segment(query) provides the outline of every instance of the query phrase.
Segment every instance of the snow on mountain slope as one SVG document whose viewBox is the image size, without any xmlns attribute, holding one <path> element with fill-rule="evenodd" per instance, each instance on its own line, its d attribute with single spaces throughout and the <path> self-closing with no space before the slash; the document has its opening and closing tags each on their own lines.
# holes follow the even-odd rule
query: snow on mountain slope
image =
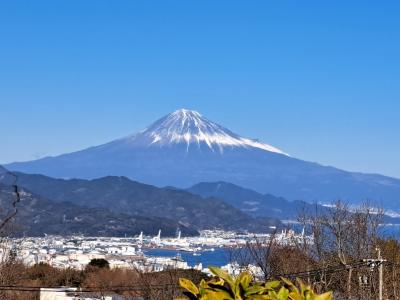
<svg viewBox="0 0 400 300">
<path fill-rule="evenodd" d="M 201 144 L 205 144 L 213 151 L 217 150 L 223 153 L 225 147 L 231 147 L 257 148 L 276 153 L 288 155 L 279 149 L 264 143 L 250 139 L 241 137 L 218 124 L 210 121 L 197 112 L 185 109 L 180 109 L 160 119 L 144 130 L 139 133 L 124 139 L 133 143 L 151 146 L 162 146 L 182 143 L 186 145 L 188 151 L 190 145 L 194 144 L 200 147 Z"/>
<path fill-rule="evenodd" d="M 241 137 L 225 128 L 204 118 L 197 112 L 186 110 L 179 110 L 160 119 L 139 133 L 101 145 L 75 152 L 37 160 L 6 165 L 9 170 L 31 173 L 37 173 L 60 178 L 84 178 L 91 179 L 111 175 L 128 177 L 135 180 L 159 186 L 174 186 L 184 188 L 200 182 L 210 182 L 225 181 L 263 193 L 268 193 L 291 200 L 304 200 L 312 202 L 329 202 L 340 199 L 355 203 L 359 203 L 368 199 L 391 209 L 400 211 L 400 180 L 379 175 L 348 172 L 339 169 L 297 159 L 287 155 L 279 149 L 257 141 Z"/>
</svg>

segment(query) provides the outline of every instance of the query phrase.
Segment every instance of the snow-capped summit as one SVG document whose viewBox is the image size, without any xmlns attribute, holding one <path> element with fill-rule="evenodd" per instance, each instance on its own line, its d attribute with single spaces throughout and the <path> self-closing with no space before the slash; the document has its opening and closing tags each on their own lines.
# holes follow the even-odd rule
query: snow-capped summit
<svg viewBox="0 0 400 300">
<path fill-rule="evenodd" d="M 141 132 L 128 138 L 133 142 L 137 142 L 141 144 L 160 146 L 178 144 L 185 144 L 187 148 L 193 145 L 198 147 L 205 145 L 212 150 L 217 150 L 223 153 L 225 147 L 231 147 L 258 148 L 268 151 L 286 155 L 287 154 L 275 147 L 250 139 L 241 137 L 220 125 L 209 120 L 196 111 L 185 109 L 180 109 L 163 117 Z"/>
<path fill-rule="evenodd" d="M 146 183 L 162 186 L 172 186 L 183 188 L 202 182 L 228 182 L 258 191 L 284 197 L 290 200 L 302 200 L 328 202 L 338 199 L 348 200 L 357 203 L 363 199 L 377 200 L 388 209 L 399 210 L 400 180 L 377 175 L 353 173 L 300 160 L 284 154 L 281 150 L 258 141 L 242 137 L 209 120 L 196 111 L 181 109 L 165 116 L 139 133 L 104 144 L 79 151 L 32 161 L 9 164 L 5 166 L 8 170 L 39 174 L 62 178 L 97 178 L 111 175 L 128 177 Z"/>
</svg>

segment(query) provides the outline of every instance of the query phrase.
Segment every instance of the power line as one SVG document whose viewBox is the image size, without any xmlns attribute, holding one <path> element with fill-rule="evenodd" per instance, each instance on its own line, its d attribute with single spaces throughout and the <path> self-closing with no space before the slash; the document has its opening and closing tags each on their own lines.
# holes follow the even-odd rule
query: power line
<svg viewBox="0 0 400 300">
<path fill-rule="evenodd" d="M 166 285 L 164 286 L 154 286 L 128 287 L 121 288 L 117 287 L 103 287 L 105 288 L 100 287 L 89 289 L 85 288 L 71 287 L 72 288 L 66 287 L 36 287 L 14 286 L 0 286 L 0 291 L 6 291 L 29 292 L 39 292 L 43 290 L 52 290 L 52 292 L 56 292 L 63 293 L 67 292 L 76 293 L 84 293 L 117 292 L 142 292 L 150 290 L 155 291 L 164 291 L 169 288 L 173 287 L 174 288 L 181 288 L 177 285 Z M 68 290 L 73 288 L 76 288 L 76 290 Z"/>
<path fill-rule="evenodd" d="M 84 287 L 73 287 L 78 289 L 70 292 L 79 293 L 102 292 L 115 292 L 128 291 L 137 292 L 146 291 L 150 289 L 152 290 L 161 291 L 167 288 L 180 288 L 179 284 L 154 284 L 146 286 L 142 284 L 137 284 L 133 285 L 101 287 L 96 287 L 92 286 Z M 369 259 L 363 261 L 345 265 L 342 264 L 325 268 L 313 269 L 313 270 L 275 275 L 274 277 L 308 277 L 317 276 L 322 274 L 326 275 L 350 269 L 359 269 L 365 267 L 371 267 L 371 260 Z M 11 291 L 34 292 L 39 292 L 43 289 L 54 289 L 53 292 L 68 292 L 67 287 L 53 286 L 35 286 L 13 285 L 0 285 L 0 291 Z M 393 262 L 386 262 L 390 265 L 400 265 L 400 264 Z M 57 291 L 56 289 L 66 289 Z"/>
<path fill-rule="evenodd" d="M 317 275 L 323 272 L 326 273 L 336 272 L 337 271 L 346 270 L 351 268 L 356 269 L 363 267 L 368 266 L 368 262 L 355 262 L 357 263 L 343 265 L 343 264 L 325 268 L 315 269 L 307 271 L 303 271 L 295 273 L 291 273 L 274 275 L 274 277 L 302 277 L 302 275 L 308 276 L 307 275 L 313 276 L 311 275 Z"/>
</svg>

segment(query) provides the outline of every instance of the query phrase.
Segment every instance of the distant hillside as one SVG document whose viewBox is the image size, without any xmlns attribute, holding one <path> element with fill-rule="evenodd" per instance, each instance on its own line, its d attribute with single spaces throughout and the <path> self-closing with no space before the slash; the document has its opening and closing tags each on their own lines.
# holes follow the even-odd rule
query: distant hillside
<svg viewBox="0 0 400 300">
<path fill-rule="evenodd" d="M 267 231 L 271 225 L 279 225 L 279 221 L 272 219 L 255 219 L 222 200 L 215 198 L 204 198 L 185 191 L 169 188 L 159 188 L 130 180 L 125 177 L 115 177 L 111 176 L 92 180 L 86 180 L 74 179 L 70 180 L 54 179 L 46 176 L 17 173 L 18 179 L 18 184 L 39 195 L 57 202 L 69 202 L 90 207 L 105 208 L 115 213 L 123 213 L 128 215 L 166 218 L 174 220 L 189 227 L 193 226 L 198 229 L 208 229 L 217 228 L 235 230 Z"/>
<path fill-rule="evenodd" d="M 197 235 L 198 233 L 194 228 L 185 226 L 175 221 L 164 218 L 154 218 L 113 213 L 106 209 L 102 208 L 90 208 L 66 202 L 58 202 L 51 201 L 30 192 L 25 189 L 20 189 L 21 197 L 21 202 L 17 204 L 18 212 L 15 218 L 8 227 L 7 232 L 15 236 L 20 236 L 24 235 L 33 236 L 40 236 L 46 234 L 64 235 L 81 234 L 89 236 L 133 236 L 139 234 L 141 230 L 146 234 L 156 234 L 160 228 L 164 235 L 173 236 L 179 226 L 184 235 Z M 10 186 L 0 184 L 0 203 L 2 210 L 0 214 L 0 219 L 2 219 L 11 212 L 12 208 L 11 203 L 15 199 Z"/>
<path fill-rule="evenodd" d="M 300 201 L 289 201 L 281 197 L 277 197 L 269 194 L 264 195 L 249 189 L 244 188 L 234 184 L 225 182 L 205 182 L 194 185 L 186 190 L 190 192 L 205 197 L 216 197 L 224 200 L 230 204 L 255 217 L 264 217 L 277 218 L 281 220 L 296 220 L 300 212 L 306 210 L 315 209 L 315 205 Z M 326 209 L 322 206 L 318 206 L 321 212 Z"/>
<path fill-rule="evenodd" d="M 226 182 L 204 182 L 195 185 L 187 189 L 190 192 L 205 197 L 216 197 L 224 200 L 228 203 L 238 208 L 254 217 L 261 217 L 276 218 L 282 221 L 289 220 L 297 220 L 300 214 L 304 213 L 311 214 L 315 213 L 317 211 L 321 214 L 328 213 L 329 209 L 328 207 L 317 204 L 311 204 L 301 201 L 289 201 L 281 197 L 276 197 L 269 194 L 263 195 L 252 190 L 248 189 Z M 387 215 L 384 215 L 382 222 L 388 224 L 400 224 L 400 218 Z"/>
</svg>

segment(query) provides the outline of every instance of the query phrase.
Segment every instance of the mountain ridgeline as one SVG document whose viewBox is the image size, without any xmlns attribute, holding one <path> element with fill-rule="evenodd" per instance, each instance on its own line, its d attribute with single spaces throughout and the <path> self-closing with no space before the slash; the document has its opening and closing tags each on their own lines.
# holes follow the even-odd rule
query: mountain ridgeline
<svg viewBox="0 0 400 300">
<path fill-rule="evenodd" d="M 294 158 L 277 148 L 259 141 L 245 138 L 201 116 L 198 112 L 187 110 L 179 110 L 162 118 L 139 133 L 98 146 L 72 153 L 25 162 L 13 163 L 5 166 L 11 170 L 27 173 L 35 173 L 60 178 L 75 178 L 92 179 L 111 175 L 118 176 L 125 176 L 132 179 L 158 186 L 175 186 L 181 188 L 186 188 L 200 182 L 228 182 L 251 189 L 262 194 L 270 194 L 290 200 L 301 200 L 309 202 L 329 202 L 340 199 L 356 204 L 369 200 L 388 209 L 400 210 L 400 180 L 380 175 L 349 172 Z"/>
<path fill-rule="evenodd" d="M 156 234 L 160 228 L 164 235 L 173 236 L 178 227 L 184 235 L 198 235 L 197 229 L 192 226 L 186 226 L 172 219 L 141 216 L 136 216 L 120 213 L 114 213 L 107 209 L 98 207 L 91 207 L 73 204 L 69 202 L 55 202 L 31 192 L 24 188 L 19 187 L 21 198 L 17 205 L 18 212 L 9 224 L 4 229 L 1 233 L 13 236 L 42 236 L 43 234 L 62 235 L 113 236 L 132 236 L 137 235 L 142 231 L 146 234 Z M 15 199 L 12 186 L 0 184 L 0 203 L 2 210 L 0 213 L 0 219 L 2 220 L 11 215 L 14 209 L 12 203 Z"/>
<path fill-rule="evenodd" d="M 312 204 L 302 201 L 289 201 L 281 197 L 277 197 L 270 194 L 263 194 L 226 182 L 211 182 L 209 183 L 199 183 L 186 190 L 192 193 L 205 197 L 213 197 L 221 199 L 234 206 L 240 209 L 244 212 L 254 217 L 262 217 L 275 218 L 281 220 L 297 220 L 299 216 L 302 212 L 308 212 L 317 210 L 322 213 L 326 211 L 326 208 L 317 204 Z"/>
<path fill-rule="evenodd" d="M 134 218 L 146 218 L 153 221 L 152 233 L 157 228 L 159 221 L 169 221 L 171 225 L 175 224 L 175 230 L 182 225 L 188 233 L 193 234 L 193 230 L 209 229 L 244 230 L 256 232 L 265 232 L 270 230 L 270 226 L 279 226 L 280 222 L 272 218 L 253 218 L 239 209 L 219 199 L 210 197 L 205 198 L 182 190 L 171 188 L 159 188 L 133 181 L 125 177 L 116 177 L 112 176 L 91 180 L 76 179 L 70 180 L 56 179 L 41 175 L 36 175 L 17 173 L 18 185 L 29 191 L 46 199 L 51 199 L 53 205 L 69 203 L 74 207 L 81 207 L 81 213 L 85 211 L 88 215 L 92 209 L 107 211 L 114 216 L 125 216 Z M 141 224 L 137 222 L 136 231 L 145 230 L 140 228 Z"/>
</svg>

